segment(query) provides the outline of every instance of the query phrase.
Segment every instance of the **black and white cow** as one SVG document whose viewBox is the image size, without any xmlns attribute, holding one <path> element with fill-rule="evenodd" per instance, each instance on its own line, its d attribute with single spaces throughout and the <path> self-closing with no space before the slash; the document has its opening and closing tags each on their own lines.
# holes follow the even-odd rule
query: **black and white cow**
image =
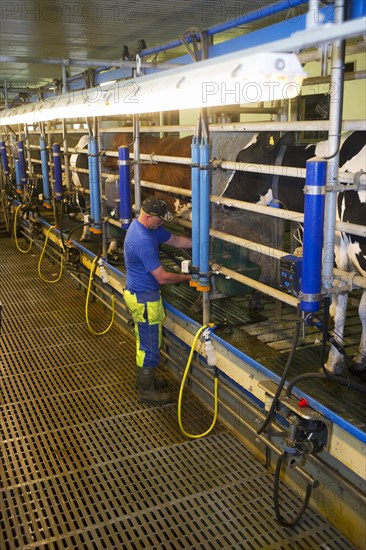
<svg viewBox="0 0 366 550">
<path fill-rule="evenodd" d="M 235 171 L 222 194 L 222 196 L 259 204 L 270 205 L 277 199 L 284 208 L 303 213 L 304 201 L 304 179 L 251 172 Z M 291 134 L 286 134 L 274 143 L 269 134 L 257 134 L 245 148 L 239 152 L 235 161 L 247 164 L 259 164 L 278 165 L 305 168 L 306 160 L 315 157 L 326 157 L 328 153 L 328 142 L 320 142 L 316 145 L 300 146 L 293 145 Z M 336 232 L 336 240 L 335 259 L 337 267 L 344 270 L 355 270 L 366 278 L 366 238 L 344 233 Z M 366 172 L 366 131 L 359 131 L 341 136 L 341 142 L 339 166 L 341 171 L 356 173 L 360 171 Z M 338 194 L 338 206 L 337 213 L 338 219 L 347 222 L 364 225 L 366 218 L 366 190 L 348 191 Z M 362 325 L 362 333 L 359 350 L 353 360 L 353 371 L 366 373 L 366 289 L 362 294 L 359 306 L 359 313 Z M 341 343 L 343 336 L 346 314 L 348 295 L 344 292 L 334 296 L 331 308 L 331 314 L 334 320 L 334 333 Z M 332 345 L 326 365 L 328 372 L 339 374 L 344 365 L 344 356 Z"/>
<path fill-rule="evenodd" d="M 88 174 L 76 171 L 77 168 L 84 169 L 88 169 L 88 135 L 83 135 L 79 140 L 75 147 L 75 152 L 70 157 L 70 166 L 72 173 L 72 182 L 74 189 L 76 192 L 76 200 L 82 214 L 84 223 L 87 223 L 89 218 L 88 211 L 88 206 L 86 203 L 85 196 L 83 192 L 84 189 L 89 189 L 89 178 Z M 83 229 L 82 235 L 80 239 L 82 241 L 86 241 L 90 239 L 90 231 L 89 226 L 86 225 Z"/>
</svg>

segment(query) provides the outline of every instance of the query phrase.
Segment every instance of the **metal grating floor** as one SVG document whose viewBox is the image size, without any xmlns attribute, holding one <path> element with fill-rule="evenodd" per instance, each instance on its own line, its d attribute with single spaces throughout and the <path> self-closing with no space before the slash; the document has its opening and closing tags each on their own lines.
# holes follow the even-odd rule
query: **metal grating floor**
<svg viewBox="0 0 366 550">
<path fill-rule="evenodd" d="M 180 432 L 177 421 L 176 403 L 158 407 L 137 404 L 134 386 L 134 338 L 115 325 L 105 336 L 95 337 L 86 328 L 84 316 L 84 295 L 64 276 L 58 284 L 50 285 L 42 282 L 37 275 L 38 256 L 19 254 L 10 238 L 0 238 L 0 299 L 3 305 L 1 344 L 1 410 L 2 414 L 1 473 L 1 523 L 0 548 L 89 549 L 155 550 L 202 549 L 257 549 L 336 550 L 353 548 L 333 527 L 309 508 L 300 524 L 291 530 L 286 530 L 276 524 L 272 507 L 273 477 L 233 434 L 218 424 L 212 434 L 201 440 L 187 441 Z M 196 400 L 187 395 L 184 408 L 184 423 L 190 431 L 204 431 L 211 417 Z M 110 317 L 96 304 L 90 304 L 90 319 L 104 327 Z M 298 496 L 286 489 L 283 494 L 289 508 L 299 506 Z"/>
</svg>

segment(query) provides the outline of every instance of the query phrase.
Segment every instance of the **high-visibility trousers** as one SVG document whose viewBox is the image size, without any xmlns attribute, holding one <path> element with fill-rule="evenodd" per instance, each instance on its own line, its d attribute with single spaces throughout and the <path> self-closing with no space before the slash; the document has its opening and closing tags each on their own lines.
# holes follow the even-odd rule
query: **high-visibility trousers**
<svg viewBox="0 0 366 550">
<path fill-rule="evenodd" d="M 160 361 L 160 349 L 162 338 L 162 323 L 165 317 L 165 313 L 160 292 L 159 290 L 133 293 L 125 289 L 123 294 L 125 302 L 130 312 L 134 322 L 136 341 L 136 365 L 140 367 L 157 367 Z"/>
</svg>

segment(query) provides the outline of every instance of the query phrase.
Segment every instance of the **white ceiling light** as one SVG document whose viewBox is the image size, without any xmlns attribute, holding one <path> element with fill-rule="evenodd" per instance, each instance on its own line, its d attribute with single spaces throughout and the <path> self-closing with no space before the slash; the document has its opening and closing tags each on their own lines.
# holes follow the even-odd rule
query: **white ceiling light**
<svg viewBox="0 0 366 550">
<path fill-rule="evenodd" d="M 18 108 L 0 112 L 0 125 L 38 122 L 58 119 L 118 115 L 165 111 L 259 102 L 293 98 L 299 94 L 303 80 L 306 74 L 295 54 L 283 53 L 258 53 L 250 56 L 240 55 L 236 53 L 197 63 L 188 67 L 177 68 L 147 76 L 111 83 L 107 86 L 67 93 L 38 103 L 24 105 Z"/>
</svg>

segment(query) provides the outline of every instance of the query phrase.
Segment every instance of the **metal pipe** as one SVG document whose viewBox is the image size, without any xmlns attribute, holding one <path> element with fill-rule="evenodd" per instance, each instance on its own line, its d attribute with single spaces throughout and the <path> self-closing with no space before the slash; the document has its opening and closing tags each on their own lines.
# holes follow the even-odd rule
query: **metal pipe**
<svg viewBox="0 0 366 550">
<path fill-rule="evenodd" d="M 209 124 L 209 132 L 237 132 L 266 131 L 270 130 L 277 131 L 328 131 L 329 127 L 329 120 L 310 120 L 308 121 L 263 121 L 249 122 L 219 123 Z M 195 125 L 149 126 L 140 125 L 140 133 L 154 133 L 162 131 L 167 132 L 190 132 L 193 134 L 195 130 Z M 364 119 L 358 120 L 343 120 L 342 125 L 342 131 L 347 131 L 366 130 L 366 123 Z M 134 128 L 125 126 L 121 132 L 121 127 L 116 127 L 100 128 L 102 133 L 132 133 Z M 107 151 L 106 153 L 112 156 L 113 151 Z M 80 130 L 75 130 L 74 133 L 80 133 Z"/>
<path fill-rule="evenodd" d="M 129 147 L 125 146 L 118 147 L 119 161 L 118 159 L 119 170 L 120 201 L 119 206 L 119 216 L 121 224 L 123 229 L 128 229 L 131 222 L 131 204 L 130 181 L 129 151 Z"/>
<path fill-rule="evenodd" d="M 0 56 L 0 63 L 9 63 L 16 64 L 20 63 L 35 64 L 54 65 L 83 67 L 102 68 L 106 69 L 111 67 L 132 68 L 132 69 L 136 68 L 136 61 L 127 61 L 119 59 L 115 60 L 92 59 L 62 58 L 43 58 L 24 56 Z M 154 68 L 165 69 L 177 67 L 177 64 L 146 62 L 141 62 L 141 68 Z"/>
<path fill-rule="evenodd" d="M 301 281 L 300 308 L 305 312 L 314 312 L 318 311 L 320 307 L 321 291 L 321 277 L 324 213 L 325 190 L 327 162 L 319 160 L 311 160 L 306 163 L 307 178 L 306 176 L 304 215 L 303 258 Z"/>
<path fill-rule="evenodd" d="M 221 32 L 252 22 L 260 20 L 267 17 L 273 17 L 273 15 L 282 11 L 290 9 L 288 0 L 284 0 L 277 4 L 264 7 L 247 14 L 216 25 L 206 30 L 208 36 L 212 36 Z M 140 52 L 140 58 L 144 57 L 171 49 L 181 46 L 183 42 L 181 38 L 179 38 L 163 45 L 145 49 Z M 307 3 L 308 0 L 291 0 L 291 8 Z M 208 10 L 213 9 L 209 6 L 209 3 L 203 4 L 203 9 L 206 8 L 205 17 L 213 13 Z M 188 43 L 192 42 L 192 39 L 188 35 L 185 39 Z M 216 5 L 212 8 L 216 11 Z"/>
<path fill-rule="evenodd" d="M 331 81 L 331 75 L 325 75 L 323 76 L 319 76 L 311 77 L 304 79 L 302 86 L 309 86 L 317 84 L 327 83 Z M 344 80 L 347 81 L 361 80 L 366 78 L 366 69 L 361 71 L 353 72 L 346 72 L 344 75 Z"/>
<path fill-rule="evenodd" d="M 331 83 L 331 88 L 333 91 L 332 101 L 330 103 L 329 126 L 329 148 L 328 156 L 332 156 L 328 163 L 327 182 L 328 186 L 333 187 L 334 191 L 327 193 L 325 203 L 324 249 L 323 268 L 322 281 L 324 290 L 331 290 L 333 283 L 333 274 L 335 239 L 336 211 L 337 207 L 337 195 L 336 191 L 338 180 L 340 137 L 342 122 L 343 96 L 344 82 L 343 78 L 344 72 L 345 48 L 345 44 L 344 40 L 338 39 L 333 43 L 332 50 Z M 334 20 L 341 24 L 344 19 L 344 0 L 336 0 Z"/>
<path fill-rule="evenodd" d="M 40 146 L 41 166 L 42 170 L 43 190 L 43 206 L 48 209 L 52 207 L 51 202 L 52 197 L 50 184 L 49 177 L 49 165 L 48 152 L 45 137 L 41 135 L 40 140 Z"/>
<path fill-rule="evenodd" d="M 244 210 L 247 210 L 274 217 L 300 223 L 304 223 L 304 216 L 302 213 L 298 213 L 294 211 L 270 208 L 267 206 L 260 205 L 223 197 L 216 195 L 212 195 L 210 201 L 218 205 L 225 205 L 229 207 L 233 207 Z M 361 236 L 366 238 L 366 227 L 361 225 L 353 224 L 346 222 L 336 221 L 336 230 L 343 231 L 355 235 Z"/>
<path fill-rule="evenodd" d="M 298 300 L 297 298 L 286 293 L 278 290 L 270 286 L 260 282 L 222 266 L 216 263 L 212 263 L 212 270 L 214 273 L 221 274 L 232 279 L 248 286 L 263 293 L 273 297 L 273 298 L 278 299 L 287 304 L 296 308 L 298 304 Z"/>
<path fill-rule="evenodd" d="M 32 177 L 33 173 L 33 169 L 32 165 L 29 138 L 28 125 L 24 123 L 24 131 L 26 146 L 27 161 L 28 167 L 28 172 L 30 177 Z"/>
<path fill-rule="evenodd" d="M 286 252 L 271 248 L 265 245 L 247 240 L 240 237 L 236 237 L 210 228 L 210 236 L 218 238 L 226 242 L 230 242 L 244 248 L 258 252 L 258 246 L 260 246 L 260 253 L 279 259 L 288 253 Z M 340 279 L 348 283 L 352 280 L 353 287 L 364 288 L 366 289 L 366 280 L 364 276 L 357 275 L 353 272 L 352 274 L 334 268 L 334 274 Z M 176 220 L 177 225 L 184 227 L 191 228 L 191 223 L 183 220 Z M 249 285 L 254 287 L 253 284 L 245 283 Z M 248 278 L 250 282 L 254 280 Z M 222 269 L 227 269 L 219 266 Z"/>
</svg>

